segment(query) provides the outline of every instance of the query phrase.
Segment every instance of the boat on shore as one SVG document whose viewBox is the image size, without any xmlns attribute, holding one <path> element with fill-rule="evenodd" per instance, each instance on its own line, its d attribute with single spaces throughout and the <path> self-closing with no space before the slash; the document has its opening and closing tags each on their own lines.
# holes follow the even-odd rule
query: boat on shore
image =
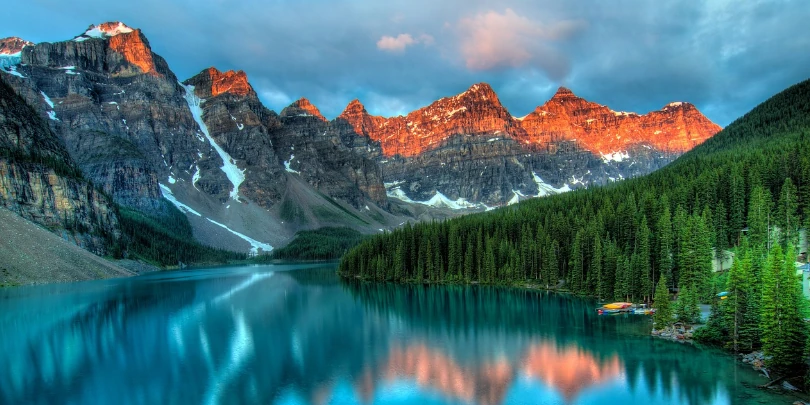
<svg viewBox="0 0 810 405">
<path fill-rule="evenodd" d="M 601 315 L 604 314 L 630 313 L 634 314 L 647 315 L 654 313 L 654 309 L 650 308 L 647 304 L 635 304 L 627 302 L 617 302 L 605 304 L 601 307 L 597 308 L 597 313 Z"/>
</svg>

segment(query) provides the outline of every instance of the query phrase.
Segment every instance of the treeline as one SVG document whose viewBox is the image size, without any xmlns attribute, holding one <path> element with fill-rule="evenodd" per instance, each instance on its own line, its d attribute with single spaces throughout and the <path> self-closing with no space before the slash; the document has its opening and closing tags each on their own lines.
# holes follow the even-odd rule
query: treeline
<svg viewBox="0 0 810 405">
<path fill-rule="evenodd" d="M 365 236 L 356 230 L 343 227 L 325 227 L 314 230 L 301 231 L 296 234 L 294 239 L 285 247 L 274 250 L 271 255 L 258 256 L 254 261 L 267 262 L 271 260 L 327 260 L 338 259 L 350 249 L 358 244 Z"/>
<path fill-rule="evenodd" d="M 184 214 L 164 200 L 167 207 L 167 214 L 160 218 L 153 218 L 135 210 L 119 207 L 119 219 L 122 233 L 122 237 L 111 247 L 112 255 L 116 258 L 127 258 L 143 260 L 162 267 L 195 264 L 215 264 L 247 259 L 247 254 L 213 248 L 198 243 L 193 236 L 191 226 Z"/>
<path fill-rule="evenodd" d="M 547 198 L 536 199 L 493 212 L 467 216 L 440 223 L 416 224 L 368 239 L 344 256 L 338 271 L 343 276 L 370 280 L 420 283 L 433 282 L 534 285 L 550 288 L 560 288 L 605 299 L 651 300 L 658 279 L 665 276 L 670 290 L 689 289 L 705 301 L 719 288 L 711 283 L 712 262 L 747 236 L 752 246 L 772 247 L 778 243 L 797 242 L 800 226 L 807 226 L 810 213 L 810 155 L 806 149 L 810 142 L 810 81 L 804 81 L 769 99 L 706 142 L 664 169 L 645 177 Z"/>
</svg>

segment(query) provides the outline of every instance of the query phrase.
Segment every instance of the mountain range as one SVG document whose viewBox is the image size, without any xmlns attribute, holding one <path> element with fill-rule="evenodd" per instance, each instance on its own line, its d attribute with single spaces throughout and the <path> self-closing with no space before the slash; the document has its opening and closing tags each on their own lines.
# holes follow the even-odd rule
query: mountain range
<svg viewBox="0 0 810 405">
<path fill-rule="evenodd" d="M 553 97 L 524 117 L 513 117 L 487 83 L 475 84 L 458 95 L 442 98 L 405 116 L 385 117 L 371 115 L 359 100 L 352 100 L 339 116 L 329 121 L 309 100 L 302 98 L 277 113 L 265 107 L 244 72 L 208 68 L 185 80 L 177 79 L 165 59 L 154 53 L 144 33 L 119 22 L 94 25 L 70 40 L 36 44 L 17 38 L 0 39 L 0 79 L 17 94 L 4 99 L 6 110 L 0 110 L 0 128 L 10 148 L 46 136 L 50 149 L 41 149 L 81 174 L 86 181 L 76 185 L 84 197 L 59 195 L 64 186 L 34 179 L 48 175 L 47 171 L 24 175 L 20 171 L 0 170 L 2 205 L 42 225 L 68 211 L 63 208 L 78 200 L 88 210 L 67 233 L 102 251 L 98 237 L 77 237 L 102 234 L 115 239 L 116 216 L 108 207 L 113 203 L 159 220 L 175 207 L 186 213 L 198 241 L 212 246 L 240 251 L 266 251 L 285 243 L 299 230 L 330 226 L 347 226 L 369 233 L 392 229 L 408 221 L 446 218 L 514 203 L 526 199 L 646 174 L 660 168 L 721 130 L 687 102 L 674 102 L 646 114 L 623 112 L 583 99 L 562 86 Z M 28 104 L 39 119 L 14 115 L 7 111 L 30 108 L 15 104 Z M 52 221 L 50 226 L 66 230 Z"/>
</svg>

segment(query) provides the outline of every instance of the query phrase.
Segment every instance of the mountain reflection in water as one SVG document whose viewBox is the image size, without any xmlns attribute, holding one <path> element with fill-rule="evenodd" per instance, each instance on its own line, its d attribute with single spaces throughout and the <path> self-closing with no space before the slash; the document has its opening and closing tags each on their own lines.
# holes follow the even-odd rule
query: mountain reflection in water
<svg viewBox="0 0 810 405">
<path fill-rule="evenodd" d="M 256 266 L 168 272 L 132 278 L 48 286 L 0 289 L 0 403 L 131 404 L 268 404 L 482 404 L 665 403 L 720 404 L 775 399 L 748 387 L 761 382 L 755 373 L 737 365 L 730 357 L 684 345 L 648 338 L 649 318 L 632 316 L 598 317 L 592 301 L 540 292 L 486 287 L 406 286 L 339 281 L 334 275 L 334 264 Z"/>
</svg>

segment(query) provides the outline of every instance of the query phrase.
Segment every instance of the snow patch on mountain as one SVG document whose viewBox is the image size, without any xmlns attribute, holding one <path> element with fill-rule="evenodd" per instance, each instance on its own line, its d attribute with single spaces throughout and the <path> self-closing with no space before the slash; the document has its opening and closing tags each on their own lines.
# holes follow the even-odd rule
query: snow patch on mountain
<svg viewBox="0 0 810 405">
<path fill-rule="evenodd" d="M 42 91 L 40 91 L 41 94 L 45 103 L 51 108 L 51 110 L 46 112 L 49 118 L 54 121 L 59 121 L 59 120 L 56 115 L 55 111 L 53 111 L 53 109 L 55 105 L 51 99 Z"/>
<path fill-rule="evenodd" d="M 5 72 L 19 77 L 24 78 L 24 76 L 17 71 L 17 66 L 21 64 L 21 51 L 11 54 L 0 54 L 0 70 Z"/>
<path fill-rule="evenodd" d="M 404 202 L 429 206 L 440 208 L 447 208 L 455 210 L 478 208 L 478 204 L 471 203 L 464 198 L 460 198 L 456 200 L 451 200 L 439 191 L 436 191 L 433 197 L 426 201 L 416 201 L 411 199 L 399 186 L 393 184 L 400 184 L 403 182 L 397 182 L 393 183 L 385 183 L 387 190 L 386 192 L 388 197 L 397 199 Z"/>
<path fill-rule="evenodd" d="M 258 241 L 247 236 L 243 234 L 233 230 L 229 228 L 225 225 L 215 221 L 209 218 L 205 218 L 210 222 L 223 228 L 229 232 L 242 239 L 248 242 L 251 246 L 251 254 L 257 254 L 259 249 L 265 252 L 270 252 L 274 248 L 269 244 Z"/>
<path fill-rule="evenodd" d="M 463 106 L 462 106 L 446 113 L 447 118 L 451 117 L 457 113 L 468 110 L 467 109 L 467 107 Z"/>
<path fill-rule="evenodd" d="M 108 24 L 103 24 L 91 26 L 90 28 L 81 35 L 73 39 L 75 42 L 81 42 L 93 38 L 103 39 L 121 34 L 134 32 L 133 29 L 120 22 L 114 25 Z"/>
<path fill-rule="evenodd" d="M 557 194 L 568 192 L 572 190 L 568 184 L 564 183 L 562 187 L 556 188 L 550 184 L 546 183 L 534 172 L 532 172 L 533 179 L 536 184 L 538 188 L 538 192 L 537 197 L 540 197 Z"/>
<path fill-rule="evenodd" d="M 193 85 L 185 85 L 179 83 L 185 90 L 185 98 L 194 119 L 197 123 L 201 131 L 208 140 L 211 145 L 217 152 L 223 161 L 223 165 L 221 169 L 226 175 L 233 186 L 230 197 L 235 200 L 239 201 L 238 188 L 245 179 L 244 169 L 239 169 L 235 162 L 228 153 L 223 150 L 210 135 L 207 127 L 202 118 L 203 113 L 201 105 L 204 101 L 195 95 Z"/>
<path fill-rule="evenodd" d="M 294 158 L 294 154 L 291 154 L 290 159 L 286 161 L 283 162 L 286 171 L 291 173 L 300 174 L 300 172 L 295 170 L 291 168 L 291 163 Z"/>
<path fill-rule="evenodd" d="M 163 184 L 158 183 L 160 187 L 162 196 L 165 198 L 178 208 L 180 211 L 193 214 L 202 217 L 202 215 L 187 205 L 183 204 L 178 200 L 176 198 L 168 187 Z"/>
<path fill-rule="evenodd" d="M 273 248 L 271 245 L 258 241 L 243 234 L 233 230 L 223 224 L 206 217 L 205 217 L 195 210 L 179 201 L 168 187 L 159 183 L 162 195 L 180 210 L 183 212 L 192 214 L 201 217 L 214 224 L 223 228 L 229 232 L 246 241 L 251 245 L 251 253 L 256 254 L 258 253 L 258 249 L 261 249 L 265 252 L 270 252 Z"/>
<path fill-rule="evenodd" d="M 199 166 L 197 165 L 195 165 L 196 169 L 195 173 L 193 175 L 192 180 L 192 184 L 195 189 L 199 191 L 196 186 L 197 181 L 201 178 Z"/>
<path fill-rule="evenodd" d="M 615 162 L 622 162 L 627 159 L 631 158 L 627 152 L 613 152 L 606 154 L 600 154 L 602 159 L 604 163 L 608 163 L 612 161 Z"/>
</svg>

